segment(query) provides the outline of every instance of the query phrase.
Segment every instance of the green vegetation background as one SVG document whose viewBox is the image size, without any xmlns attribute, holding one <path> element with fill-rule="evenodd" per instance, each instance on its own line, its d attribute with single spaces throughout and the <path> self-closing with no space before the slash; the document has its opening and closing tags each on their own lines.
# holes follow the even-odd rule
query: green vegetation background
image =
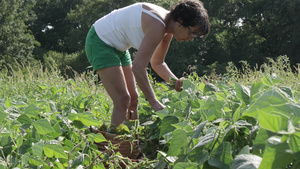
<svg viewBox="0 0 300 169">
<path fill-rule="evenodd" d="M 166 61 L 177 76 L 181 76 L 185 73 L 196 72 L 200 75 L 209 74 L 213 71 L 219 73 L 224 73 L 227 63 L 231 61 L 239 67 L 241 67 L 239 62 L 243 60 L 247 61 L 251 67 L 255 66 L 259 66 L 266 62 L 268 58 L 275 58 L 281 55 L 288 55 L 292 67 L 300 62 L 300 12 L 300 0 L 213 0 L 202 0 L 209 13 L 211 24 L 211 32 L 209 36 L 204 39 L 199 39 L 192 42 L 179 43 L 174 40 L 167 55 Z M 46 67 L 53 67 L 58 68 L 63 72 L 67 66 L 80 73 L 87 70 L 89 65 L 84 52 L 84 47 L 85 37 L 91 25 L 99 18 L 113 10 L 137 2 L 133 0 L 31 0 L 1 0 L 0 7 L 0 69 L 16 65 L 15 60 L 20 63 L 25 64 L 31 63 L 33 65 L 40 61 Z M 145 0 L 145 1 L 157 4 L 169 9 L 171 5 L 177 4 L 177 0 Z M 131 50 L 132 56 L 134 57 L 135 50 Z"/>
<path fill-rule="evenodd" d="M 300 111 L 299 101 L 300 97 L 299 60 L 300 34 L 299 30 L 300 18 L 300 0 L 247 0 L 209 1 L 203 0 L 209 12 L 212 25 L 211 34 L 203 40 L 199 39 L 194 42 L 180 43 L 173 41 L 166 60 L 177 76 L 185 76 L 183 92 L 170 91 L 167 84 L 155 81 L 155 74 L 151 72 L 151 81 L 158 99 L 168 106 L 162 111 L 153 113 L 141 92 L 139 106 L 141 128 L 133 131 L 138 133 L 145 158 L 141 163 L 135 163 L 116 153 L 111 154 L 100 152 L 94 142 L 106 141 L 102 135 L 90 132 L 89 127 L 109 123 L 112 104 L 102 85 L 99 85 L 98 77 L 89 67 L 84 51 L 84 42 L 86 33 L 94 21 L 112 10 L 136 2 L 129 0 L 0 0 L 0 164 L 0 168 L 73 168 L 80 167 L 97 169 L 107 165 L 115 167 L 122 163 L 132 168 L 230 168 L 237 169 L 242 167 L 255 168 L 300 168 L 300 131 L 299 127 Z M 172 0 L 149 1 L 167 8 L 177 2 Z M 113 151 L 115 147 L 109 145 L 109 150 Z M 85 108 L 90 108 L 91 112 L 86 112 Z M 133 58 L 136 51 L 131 50 Z"/>
</svg>

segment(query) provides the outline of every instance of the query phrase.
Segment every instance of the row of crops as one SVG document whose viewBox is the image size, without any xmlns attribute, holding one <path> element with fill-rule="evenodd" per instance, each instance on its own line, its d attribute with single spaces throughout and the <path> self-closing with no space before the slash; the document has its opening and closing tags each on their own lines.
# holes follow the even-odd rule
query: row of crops
<svg viewBox="0 0 300 169">
<path fill-rule="evenodd" d="M 176 92 L 169 89 L 168 84 L 162 83 L 153 83 L 157 96 L 168 108 L 158 112 L 153 112 L 141 93 L 139 105 L 140 120 L 129 130 L 129 135 L 139 135 L 140 146 L 145 158 L 138 161 L 132 161 L 115 151 L 117 146 L 110 144 L 108 148 L 110 153 L 101 152 L 94 143 L 106 141 L 102 134 L 91 132 L 90 126 L 99 127 L 110 122 L 111 102 L 101 85 L 97 83 L 97 76 L 91 72 L 65 79 L 55 70 L 45 70 L 41 67 L 27 66 L 22 66 L 12 71 L 2 70 L 0 77 L 1 88 L 0 107 L 0 168 L 89 168 L 98 169 L 107 167 L 114 168 L 122 167 L 133 168 L 199 168 L 246 169 L 259 168 L 264 169 L 285 168 L 300 169 L 300 89 L 299 68 L 289 68 L 288 57 L 279 57 L 276 61 L 271 60 L 260 68 L 252 69 L 244 61 L 241 71 L 229 63 L 227 74 L 200 77 L 194 73 L 186 77 L 183 83 L 183 92 Z M 91 111 L 84 111 L 87 107 Z"/>
</svg>

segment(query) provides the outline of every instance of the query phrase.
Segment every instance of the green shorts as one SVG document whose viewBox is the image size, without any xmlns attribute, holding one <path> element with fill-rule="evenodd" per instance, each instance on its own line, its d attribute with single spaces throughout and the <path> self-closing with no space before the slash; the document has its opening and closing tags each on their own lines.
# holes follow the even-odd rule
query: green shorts
<svg viewBox="0 0 300 169">
<path fill-rule="evenodd" d="M 104 68 L 114 66 L 126 66 L 132 64 L 131 58 L 130 54 L 128 50 L 124 51 L 120 51 L 113 47 L 112 47 L 101 40 L 96 33 L 94 26 L 93 25 L 90 29 L 86 38 L 85 49 L 87 56 L 87 57 L 93 68 L 95 70 L 103 69 Z"/>
</svg>

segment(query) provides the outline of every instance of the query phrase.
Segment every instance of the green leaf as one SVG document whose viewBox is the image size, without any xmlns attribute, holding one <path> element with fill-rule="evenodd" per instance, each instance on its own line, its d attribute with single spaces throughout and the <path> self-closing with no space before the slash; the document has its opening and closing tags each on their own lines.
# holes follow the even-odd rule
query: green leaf
<svg viewBox="0 0 300 169">
<path fill-rule="evenodd" d="M 199 86 L 199 89 L 202 91 L 204 91 L 205 85 L 202 81 Z"/>
<path fill-rule="evenodd" d="M 269 114 L 272 114 L 281 116 L 283 121 L 282 122 L 282 129 L 285 130 L 287 129 L 288 119 L 292 116 L 293 116 L 292 120 L 294 125 L 296 126 L 300 120 L 300 114 L 296 112 L 300 112 L 300 106 L 296 105 L 292 103 L 288 103 L 288 102 L 287 98 L 275 89 L 271 89 L 273 90 L 270 90 L 265 93 L 254 102 L 242 115 L 244 118 L 244 116 L 248 116 L 253 117 L 259 120 L 259 114 L 262 112 Z M 265 117 L 265 114 L 261 116 Z M 274 117 L 275 119 L 278 117 Z"/>
<path fill-rule="evenodd" d="M 204 126 L 206 125 L 207 121 L 203 121 L 205 122 L 202 122 L 198 125 L 192 138 L 198 138 L 203 130 Z"/>
<path fill-rule="evenodd" d="M 184 129 L 192 124 L 189 123 L 191 122 L 184 120 L 186 121 L 184 121 L 174 124 L 171 125 L 178 129 Z"/>
<path fill-rule="evenodd" d="M 270 77 L 266 76 L 266 74 L 264 74 L 263 77 L 262 81 L 263 83 L 264 84 L 268 86 L 272 86 L 273 85 L 272 80 Z"/>
<path fill-rule="evenodd" d="M 107 141 L 105 137 L 100 133 L 97 133 L 95 136 L 95 142 L 98 143 Z"/>
<path fill-rule="evenodd" d="M 39 87 L 43 90 L 47 89 L 49 87 L 46 85 L 39 85 Z"/>
<path fill-rule="evenodd" d="M 199 165 L 197 163 L 189 162 L 180 162 L 176 164 L 175 164 L 173 168 L 174 169 L 195 169 L 199 168 Z"/>
<path fill-rule="evenodd" d="M 284 94 L 289 98 L 294 99 L 293 92 L 293 91 L 290 87 L 286 87 L 282 86 L 283 87 L 279 87 L 282 93 Z"/>
<path fill-rule="evenodd" d="M 17 119 L 20 123 L 25 124 L 31 124 L 32 122 L 30 118 L 25 114 L 21 114 L 23 115 L 20 115 Z"/>
<path fill-rule="evenodd" d="M 272 136 L 274 137 L 270 137 L 267 141 L 266 147 L 263 156 L 262 161 L 259 168 L 262 169 L 285 168 L 288 165 L 293 161 L 295 157 L 292 153 L 289 148 L 289 146 L 286 142 L 282 142 L 280 137 Z"/>
<path fill-rule="evenodd" d="M 44 119 L 40 119 L 40 120 L 34 122 L 33 125 L 37 131 L 38 133 L 43 135 L 44 134 L 51 133 L 55 132 L 55 131 L 51 125 L 48 120 Z"/>
<path fill-rule="evenodd" d="M 178 117 L 170 115 L 166 116 L 162 119 L 161 124 L 159 127 L 160 127 L 160 137 L 165 134 L 170 132 L 176 129 L 175 127 L 171 126 L 171 124 L 175 124 L 179 122 L 179 121 Z"/>
<path fill-rule="evenodd" d="M 195 85 L 192 81 L 188 80 L 182 80 L 183 84 L 183 89 L 189 89 L 190 87 L 191 91 L 189 92 L 194 92 L 195 90 Z"/>
<path fill-rule="evenodd" d="M 243 147 L 242 150 L 241 149 L 238 155 L 245 154 L 249 154 L 250 152 L 250 147 L 247 145 Z"/>
<path fill-rule="evenodd" d="M 199 142 L 192 148 L 192 150 L 196 148 L 198 148 L 210 143 L 215 139 L 213 138 L 215 138 L 219 135 L 216 133 L 211 133 L 207 134 L 200 138 Z"/>
<path fill-rule="evenodd" d="M 235 82 L 235 86 L 236 90 L 235 88 L 236 94 L 236 96 L 240 99 L 246 104 L 249 104 L 250 102 L 250 92 L 248 88 L 240 84 L 236 83 Z"/>
<path fill-rule="evenodd" d="M 258 169 L 259 166 L 262 160 L 262 158 L 258 156 L 254 155 L 244 154 L 240 154 L 242 155 L 239 155 L 233 160 L 232 165 L 232 169 Z"/>
<path fill-rule="evenodd" d="M 53 129 L 56 131 L 52 133 L 49 133 L 49 136 L 53 136 L 51 137 L 55 138 L 59 136 L 63 134 L 62 133 L 61 128 L 59 123 L 56 123 L 53 127 Z"/>
<path fill-rule="evenodd" d="M 262 82 L 259 82 L 252 84 L 250 91 L 250 95 L 252 99 L 255 99 L 256 96 L 259 95 L 261 90 L 263 89 L 264 85 Z"/>
<path fill-rule="evenodd" d="M 24 166 L 28 165 L 30 156 L 30 153 L 28 152 L 24 154 L 21 156 L 21 162 L 22 166 Z"/>
<path fill-rule="evenodd" d="M 29 161 L 30 164 L 34 166 L 38 166 L 43 165 L 43 161 L 42 160 L 35 157 L 30 156 Z"/>
<path fill-rule="evenodd" d="M 243 114 L 243 116 L 249 116 L 257 118 L 259 113 L 259 112 L 264 111 L 269 112 L 271 107 L 271 106 L 283 104 L 287 102 L 287 99 L 280 93 L 277 90 L 273 89 L 266 92 L 260 97 L 250 106 L 248 110 L 246 110 Z"/>
<path fill-rule="evenodd" d="M 267 139 L 275 134 L 262 128 L 260 128 L 255 138 L 254 143 L 254 147 L 252 148 L 257 149 L 264 149 L 267 142 Z"/>
<path fill-rule="evenodd" d="M 24 111 L 26 115 L 27 115 L 34 118 L 38 115 L 40 110 L 42 110 L 40 108 L 33 104 L 31 104 L 27 106 Z"/>
<path fill-rule="evenodd" d="M 205 162 L 209 159 L 209 155 L 208 151 L 204 150 L 200 150 L 202 151 L 191 151 L 188 157 L 188 159 L 189 159 L 194 162 L 197 162 L 200 166 L 204 164 L 204 162 Z"/>
<path fill-rule="evenodd" d="M 94 142 L 98 143 L 107 141 L 105 137 L 100 133 L 94 134 L 96 133 L 89 133 L 88 135 L 88 139 L 90 142 Z"/>
<path fill-rule="evenodd" d="M 74 168 L 79 165 L 83 163 L 84 159 L 84 155 L 81 153 L 76 157 L 75 158 L 72 163 L 71 168 Z"/>
<path fill-rule="evenodd" d="M 259 115 L 258 122 L 259 120 L 259 125 L 263 128 L 274 132 L 278 132 L 279 130 L 283 128 L 282 123 L 283 123 L 282 118 L 284 117 L 275 114 L 260 112 Z M 288 125 L 284 126 L 287 127 L 287 126 Z"/>
<path fill-rule="evenodd" d="M 242 106 L 241 104 L 235 111 L 233 115 L 233 122 L 235 122 L 239 119 L 241 115 L 240 110 Z"/>
<path fill-rule="evenodd" d="M 43 159 L 43 148 L 44 144 L 43 141 L 39 141 L 39 142 L 33 145 L 32 148 L 32 153 L 41 159 Z"/>
<path fill-rule="evenodd" d="M 74 146 L 72 141 L 66 139 L 66 140 L 63 141 L 64 145 L 70 147 L 68 148 L 73 149 Z M 89 136 L 91 134 L 90 132 Z M 93 142 L 92 140 L 91 142 Z"/>
<path fill-rule="evenodd" d="M 205 94 L 212 92 L 216 92 L 220 90 L 215 86 L 215 85 L 211 83 L 207 83 L 207 85 L 206 83 L 203 91 L 203 95 L 207 95 Z"/>
<path fill-rule="evenodd" d="M 93 114 L 88 112 L 84 112 L 84 113 L 71 114 L 68 116 L 69 120 L 73 121 L 77 120 L 81 122 L 86 126 L 101 126 L 102 124 L 102 120 L 101 122 L 97 120 Z"/>
<path fill-rule="evenodd" d="M 43 148 L 44 152 L 44 153 L 47 157 L 52 158 L 52 157 L 59 158 L 67 159 L 68 158 L 64 151 L 63 147 L 61 145 L 57 144 L 46 144 L 46 146 L 45 144 Z"/>
<path fill-rule="evenodd" d="M 11 101 L 8 97 L 5 102 L 5 106 L 7 109 L 11 106 L 10 101 Z"/>
<path fill-rule="evenodd" d="M 181 129 L 177 129 L 172 133 L 172 137 L 168 152 L 167 153 L 168 156 L 177 156 L 186 152 L 187 146 L 187 134 L 185 130 Z"/>
<path fill-rule="evenodd" d="M 297 156 L 298 160 L 300 160 L 300 133 L 298 132 L 293 133 L 291 136 L 290 134 L 289 142 L 289 146 L 293 153 Z"/>
<path fill-rule="evenodd" d="M 216 151 L 212 153 L 211 157 L 209 158 L 208 163 L 212 166 L 213 166 L 224 169 L 229 169 L 233 160 L 231 153 L 231 145 L 230 143 L 225 141 L 226 142 L 222 142 L 218 147 Z"/>
<path fill-rule="evenodd" d="M 5 111 L 0 110 L 0 122 L 4 121 L 6 117 L 7 115 L 8 117 L 8 113 L 3 112 Z"/>
<path fill-rule="evenodd" d="M 155 113 L 160 119 L 162 119 L 166 116 L 168 116 L 169 112 L 168 114 L 168 109 L 164 109 L 156 112 Z"/>
</svg>

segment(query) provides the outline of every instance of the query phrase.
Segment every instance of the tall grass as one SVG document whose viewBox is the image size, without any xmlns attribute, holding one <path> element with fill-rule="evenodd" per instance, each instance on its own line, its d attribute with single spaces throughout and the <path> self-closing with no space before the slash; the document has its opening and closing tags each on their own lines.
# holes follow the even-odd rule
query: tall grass
<svg viewBox="0 0 300 169">
<path fill-rule="evenodd" d="M 238 69 L 236 65 L 231 62 L 229 62 L 226 68 L 226 73 L 222 75 L 212 74 L 211 75 L 202 77 L 201 80 L 205 82 L 209 82 L 214 83 L 218 81 L 223 81 L 228 84 L 239 83 L 249 87 L 255 82 L 262 81 L 264 77 L 269 77 L 275 79 L 276 85 L 284 86 L 289 87 L 293 89 L 295 97 L 300 98 L 300 64 L 296 65 L 298 66 L 291 67 L 288 56 L 280 56 L 275 59 L 267 58 L 267 62 L 259 66 L 251 67 L 247 61 L 241 61 L 242 68 Z"/>
<path fill-rule="evenodd" d="M 110 118 L 109 114 L 110 108 L 110 100 L 102 85 L 98 81 L 98 76 L 91 71 L 80 74 L 73 72 L 71 68 L 67 68 L 66 71 L 72 71 L 74 76 L 70 77 L 65 73 L 61 72 L 55 67 L 49 69 L 44 67 L 41 63 L 33 65 L 23 65 L 16 63 L 17 66 L 11 67 L 7 67 L 1 70 L 0 75 L 0 102 L 9 102 L 13 105 L 15 103 L 31 103 L 42 102 L 42 104 L 53 104 L 53 111 L 58 111 L 67 114 L 74 110 L 78 112 L 83 111 L 87 108 L 92 109 L 91 111 L 99 118 Z"/>
<path fill-rule="evenodd" d="M 81 110 L 89 107 L 98 118 L 103 113 L 107 114 L 107 118 L 112 105 L 110 100 L 102 85 L 98 81 L 98 77 L 93 71 L 89 71 L 79 74 L 68 68 L 65 70 L 74 72 L 72 77 L 68 77 L 65 72 L 61 72 L 56 68 L 45 68 L 41 63 L 33 65 L 23 65 L 15 63 L 18 65 L 0 70 L 0 101 L 5 102 L 8 98 L 12 102 L 21 102 L 25 99 L 30 99 L 34 98 L 37 100 L 45 98 L 44 95 L 51 95 L 51 99 L 55 102 L 60 105 L 59 111 L 63 111 L 63 104 L 67 104 L 77 110 Z M 200 77 L 195 74 L 192 76 L 198 80 L 206 82 L 212 82 L 223 81 L 228 84 L 233 84 L 236 82 L 250 87 L 255 82 L 261 81 L 266 76 L 275 77 L 281 79 L 278 85 L 292 88 L 297 101 L 300 97 L 300 66 L 292 68 L 290 65 L 289 60 L 287 56 L 279 56 L 276 60 L 269 58 L 267 63 L 253 68 L 245 61 L 241 62 L 242 66 L 242 69 L 238 69 L 232 62 L 228 63 L 227 69 L 227 73 L 223 75 L 212 74 L 208 76 Z"/>
</svg>

